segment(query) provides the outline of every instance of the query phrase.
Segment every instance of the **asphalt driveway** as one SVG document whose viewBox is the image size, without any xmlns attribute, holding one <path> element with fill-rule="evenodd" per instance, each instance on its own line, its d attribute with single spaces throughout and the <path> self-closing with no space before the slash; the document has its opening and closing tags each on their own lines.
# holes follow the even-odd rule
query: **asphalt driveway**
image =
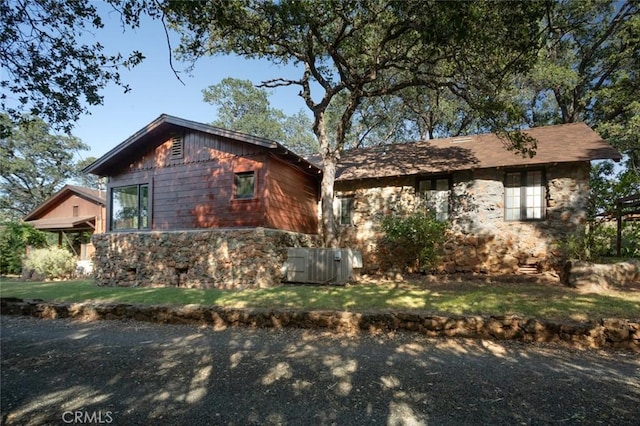
<svg viewBox="0 0 640 426">
<path fill-rule="evenodd" d="M 430 339 L 413 334 L 343 336 L 313 330 L 228 328 L 216 331 L 210 328 L 115 321 L 83 322 L 0 316 L 1 385 L 0 394 L 2 425 L 83 424 L 142 425 L 279 424 L 302 425 L 455 425 L 640 424 L 640 358 L 631 352 L 581 351 L 556 346 L 454 339 Z"/>
</svg>

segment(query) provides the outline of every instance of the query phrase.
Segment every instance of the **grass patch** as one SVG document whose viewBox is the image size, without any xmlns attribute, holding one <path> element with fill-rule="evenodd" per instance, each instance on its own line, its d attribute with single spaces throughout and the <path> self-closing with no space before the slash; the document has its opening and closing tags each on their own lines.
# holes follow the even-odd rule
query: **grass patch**
<svg viewBox="0 0 640 426">
<path fill-rule="evenodd" d="M 400 284 L 387 282 L 354 285 L 346 287 L 322 286 L 283 286 L 265 289 L 234 291 L 209 289 L 97 287 L 92 281 L 38 282 L 20 282 L 3 280 L 0 284 L 0 296 L 63 302 L 84 302 L 88 301 L 142 304 L 169 304 L 174 305 L 195 304 L 250 308 L 284 308 L 359 311 L 392 310 L 419 311 L 439 314 L 480 315 L 496 315 L 513 314 L 529 317 L 566 320 L 597 320 L 604 317 L 640 319 L 640 291 L 610 291 L 606 294 L 583 294 L 559 285 L 523 283 L 429 283 L 407 282 Z"/>
</svg>

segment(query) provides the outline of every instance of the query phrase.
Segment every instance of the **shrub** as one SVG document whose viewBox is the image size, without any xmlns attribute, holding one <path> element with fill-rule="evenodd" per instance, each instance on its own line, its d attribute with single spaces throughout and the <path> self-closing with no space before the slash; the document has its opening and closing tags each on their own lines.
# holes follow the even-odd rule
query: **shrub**
<svg viewBox="0 0 640 426">
<path fill-rule="evenodd" d="M 604 257 L 614 257 L 617 255 L 616 250 L 616 236 L 617 230 L 615 224 L 609 223 L 591 223 L 587 226 L 582 226 L 577 229 L 575 233 L 568 235 L 566 239 L 561 243 L 561 247 L 566 258 L 587 261 L 596 261 Z M 640 257 L 640 223 L 634 222 L 623 223 L 622 232 L 622 236 L 621 257 L 626 258 Z"/>
<path fill-rule="evenodd" d="M 391 246 L 397 258 L 402 258 L 404 253 L 412 256 L 418 271 L 425 272 L 434 266 L 439 257 L 441 249 L 445 241 L 446 230 L 448 229 L 448 222 L 437 221 L 435 214 L 432 210 L 419 209 L 412 213 L 399 215 L 397 214 L 385 216 L 382 221 L 382 228 L 385 233 L 385 239 Z"/>
<path fill-rule="evenodd" d="M 24 259 L 24 269 L 37 274 L 48 279 L 62 278 L 71 277 L 75 271 L 76 265 L 76 259 L 74 255 L 67 250 L 57 247 L 37 249 L 31 251 Z"/>
<path fill-rule="evenodd" d="M 46 238 L 45 233 L 36 229 L 31 225 L 25 223 L 13 222 L 2 224 L 0 234 L 0 274 L 4 275 L 9 274 L 20 274 L 22 267 L 22 259 L 26 250 L 27 245 L 34 247 L 41 247 L 45 245 Z"/>
</svg>

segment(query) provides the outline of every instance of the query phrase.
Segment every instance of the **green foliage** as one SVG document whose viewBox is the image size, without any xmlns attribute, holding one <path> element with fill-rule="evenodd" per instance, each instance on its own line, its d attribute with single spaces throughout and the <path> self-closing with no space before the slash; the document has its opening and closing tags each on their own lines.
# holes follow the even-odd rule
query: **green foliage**
<svg viewBox="0 0 640 426">
<path fill-rule="evenodd" d="M 76 258 L 70 251 L 57 247 L 43 248 L 33 250 L 24 258 L 24 269 L 28 271 L 49 279 L 70 278 L 73 274 L 76 267 Z"/>
<path fill-rule="evenodd" d="M 81 114 L 88 111 L 88 106 L 102 103 L 100 92 L 110 81 L 130 90 L 121 81 L 118 68 L 135 66 L 144 59 L 140 52 L 134 51 L 127 57 L 117 54 L 106 54 L 104 45 L 96 41 L 88 43 L 104 25 L 95 2 L 68 0 L 30 0 L 26 1 L 3 1 L 0 5 L 0 80 L 0 108 L 16 122 L 21 121 L 24 113 L 42 118 L 57 128 L 68 131 Z M 108 0 L 110 13 L 119 12 L 123 25 L 138 26 L 141 9 L 149 7 L 148 13 L 152 14 L 151 5 L 143 0 Z M 0 136 L 11 133 L 11 128 L 0 122 Z"/>
<path fill-rule="evenodd" d="M 625 222 L 622 227 L 621 256 L 627 258 L 640 258 L 640 223 L 636 222 Z"/>
<path fill-rule="evenodd" d="M 299 86 L 299 94 L 313 115 L 313 130 L 318 142 L 324 168 L 321 186 L 323 239 L 326 245 L 337 244 L 333 206 L 333 187 L 337 162 L 349 139 L 354 117 L 363 100 L 393 95 L 409 88 L 447 88 L 484 116 L 492 116 L 499 105 L 490 101 L 511 73 L 525 71 L 535 61 L 539 34 L 538 23 L 546 9 L 544 2 L 519 2 L 510 7 L 490 0 L 467 2 L 356 0 L 300 1 L 289 0 L 272 1 L 247 0 L 242 2 L 230 2 L 221 7 L 215 2 L 168 2 L 163 5 L 167 21 L 181 32 L 180 57 L 194 61 L 203 56 L 234 53 L 250 59 L 266 59 L 277 65 L 292 64 L 297 66 L 298 75 L 271 79 L 262 84 L 267 87 Z M 329 114 L 335 117 L 328 126 Z"/>
<path fill-rule="evenodd" d="M 590 176 L 590 189 L 589 204 L 587 210 L 589 222 L 586 226 L 581 226 L 561 243 L 561 248 L 567 258 L 590 261 L 597 261 L 603 258 L 616 256 L 617 226 L 615 219 L 615 208 L 617 199 L 634 195 L 640 194 L 640 174 L 631 168 L 618 169 L 612 161 L 594 163 L 591 169 Z M 623 257 L 640 257 L 640 222 L 623 221 L 621 255 Z"/>
<path fill-rule="evenodd" d="M 17 222 L 9 222 L 0 226 L 0 275 L 13 274 L 20 274 L 22 269 L 22 258 L 26 252 L 26 246 L 37 247 L 41 247 L 45 245 L 46 238 L 45 233 L 37 230 L 32 226 L 28 224 Z"/>
<path fill-rule="evenodd" d="M 211 125 L 262 137 L 280 142 L 298 154 L 313 154 L 318 152 L 317 142 L 312 132 L 310 118 L 302 111 L 292 116 L 287 116 L 283 111 L 271 107 L 268 99 L 269 93 L 266 89 L 254 86 L 250 81 L 231 78 L 225 78 L 218 84 L 210 86 L 203 91 L 203 100 L 217 107 L 217 118 Z"/>
<path fill-rule="evenodd" d="M 406 255 L 412 256 L 419 271 L 425 272 L 434 266 L 439 257 L 440 251 L 445 241 L 448 222 L 438 221 L 434 212 L 427 209 L 420 209 L 408 214 L 392 214 L 384 216 L 382 222 L 382 228 L 385 233 L 385 240 L 389 243 L 393 255 L 398 261 Z"/>
<path fill-rule="evenodd" d="M 601 253 L 605 252 L 610 245 L 610 241 L 607 241 L 605 236 L 598 232 L 598 228 L 592 228 L 584 226 L 580 226 L 574 233 L 568 235 L 565 239 L 560 242 L 560 247 L 566 259 L 573 259 L 583 261 L 592 261 L 596 260 L 600 257 Z"/>
<path fill-rule="evenodd" d="M 568 235 L 566 239 L 562 241 L 560 247 L 567 259 L 573 259 L 587 261 L 600 261 L 604 258 L 617 257 L 616 245 L 617 237 L 617 228 L 615 223 L 607 222 L 605 223 L 593 223 L 589 226 L 580 226 L 575 233 Z M 622 227 L 621 252 L 621 258 L 640 258 L 640 223 L 636 222 L 624 222 Z"/>
<path fill-rule="evenodd" d="M 640 87 L 640 4 L 637 0 L 560 0 L 548 3 L 548 10 L 541 29 L 542 48 L 539 53 L 539 60 L 535 66 L 515 79 L 510 90 L 502 93 L 506 102 L 511 97 L 514 113 L 519 110 L 523 124 L 530 127 L 563 123 L 584 122 L 597 129 L 601 136 L 628 155 L 632 168 L 640 168 L 640 103 L 638 99 Z"/>
<path fill-rule="evenodd" d="M 632 168 L 627 168 L 620 170 L 616 170 L 615 164 L 611 161 L 600 162 L 592 166 L 590 176 L 590 196 L 588 212 L 590 219 L 594 220 L 598 215 L 605 214 L 613 215 L 614 213 L 616 199 L 630 196 L 640 194 L 640 173 Z"/>
<path fill-rule="evenodd" d="M 38 119 L 23 122 L 17 125 L 12 125 L 6 115 L 0 114 L 0 119 L 5 125 L 10 126 L 12 130 L 10 135 L 0 140 L 0 169 L 3 173 L 0 177 L 0 210 L 10 217 L 17 219 L 23 217 L 61 188 L 67 180 L 76 177 L 79 173 L 78 168 L 74 162 L 74 156 L 77 150 L 87 150 L 88 146 L 75 137 L 50 133 L 50 126 Z"/>
</svg>

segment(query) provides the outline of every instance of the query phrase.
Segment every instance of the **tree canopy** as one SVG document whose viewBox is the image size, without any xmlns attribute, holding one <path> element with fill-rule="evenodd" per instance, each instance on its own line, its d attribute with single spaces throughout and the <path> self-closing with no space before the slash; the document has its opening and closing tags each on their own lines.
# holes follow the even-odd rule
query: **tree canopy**
<svg viewBox="0 0 640 426">
<path fill-rule="evenodd" d="M 519 75 L 507 96 L 519 103 L 523 122 L 530 126 L 536 126 L 583 121 L 593 127 L 607 140 L 631 158 L 632 167 L 639 168 L 640 161 L 640 2 L 633 0 L 622 1 L 610 0 L 559 0 L 551 4 L 543 22 L 543 44 L 539 54 L 539 59 L 531 71 Z"/>
<path fill-rule="evenodd" d="M 311 122 L 308 116 L 301 111 L 293 116 L 289 116 L 282 111 L 271 106 L 269 100 L 269 93 L 265 88 L 255 87 L 249 80 L 241 80 L 229 77 L 224 79 L 218 84 L 210 86 L 202 91 L 204 101 L 217 107 L 217 119 L 211 123 L 215 126 L 259 136 L 280 142 L 298 154 L 311 154 L 317 152 L 317 144 L 311 129 Z"/>
<path fill-rule="evenodd" d="M 88 111 L 87 106 L 102 104 L 100 92 L 110 81 L 130 90 L 122 81 L 118 69 L 137 65 L 143 58 L 142 52 L 134 51 L 127 56 L 117 53 L 107 53 L 104 45 L 95 39 L 94 32 L 102 29 L 104 25 L 95 3 L 71 0 L 12 0 L 0 2 L 0 66 L 2 70 L 0 78 L 0 111 L 16 122 L 28 117 L 39 117 L 58 130 L 69 131 L 80 115 Z M 138 25 L 140 12 L 156 13 L 144 1 L 132 0 L 121 1 L 107 0 L 108 6 L 120 14 L 123 25 L 134 27 Z M 0 128 L 0 136 L 12 129 L 3 124 Z"/>
<path fill-rule="evenodd" d="M 68 180 L 78 176 L 78 169 L 74 162 L 74 154 L 80 150 L 87 150 L 88 146 L 75 137 L 71 136 L 52 134 L 49 126 L 41 120 L 37 119 L 28 120 L 16 125 L 12 125 L 8 117 L 0 115 L 2 125 L 10 128 L 10 135 L 0 139 L 0 168 L 3 172 L 0 176 L 0 210 L 5 219 L 23 217 L 61 188 Z"/>
<path fill-rule="evenodd" d="M 503 83 L 510 73 L 527 70 L 536 56 L 539 27 L 538 23 L 544 11 L 544 2 L 517 2 L 508 7 L 493 1 L 456 2 L 367 0 L 285 1 L 271 2 L 245 0 L 233 2 L 170 2 L 165 9 L 168 19 L 183 35 L 179 50 L 184 58 L 195 60 L 201 56 L 234 53 L 249 58 L 267 59 L 277 64 L 295 64 L 300 71 L 299 78 L 278 78 L 263 82 L 264 87 L 298 86 L 302 97 L 313 116 L 313 130 L 319 143 L 324 171 L 321 187 L 323 237 L 327 245 L 336 245 L 333 193 L 336 166 L 350 130 L 354 114 L 364 100 L 393 94 L 410 87 L 447 88 L 496 123 L 504 117 L 488 112 L 500 110 L 491 96 Z M 333 108 L 338 118 L 333 129 L 327 129 L 327 114 Z"/>
</svg>

